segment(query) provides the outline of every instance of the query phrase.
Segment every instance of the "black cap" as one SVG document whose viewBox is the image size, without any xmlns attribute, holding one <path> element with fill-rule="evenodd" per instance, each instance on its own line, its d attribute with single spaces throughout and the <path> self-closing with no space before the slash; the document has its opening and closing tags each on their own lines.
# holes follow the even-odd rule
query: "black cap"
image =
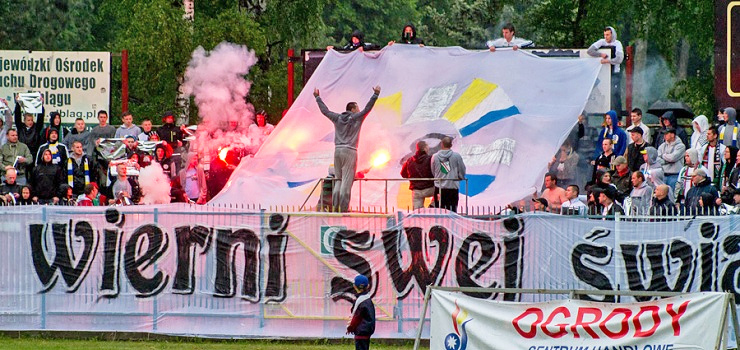
<svg viewBox="0 0 740 350">
<path fill-rule="evenodd" d="M 547 207 L 549 206 L 548 201 L 544 198 L 532 198 L 533 203 L 534 202 L 538 202 L 542 204 L 543 206 Z"/>
<path fill-rule="evenodd" d="M 671 133 L 676 134 L 676 129 L 672 127 L 665 129 L 665 133 Z"/>
<path fill-rule="evenodd" d="M 644 132 L 641 127 L 638 127 L 636 126 L 629 130 L 631 132 L 639 133 L 637 134 L 643 135 L 644 133 Z"/>
</svg>

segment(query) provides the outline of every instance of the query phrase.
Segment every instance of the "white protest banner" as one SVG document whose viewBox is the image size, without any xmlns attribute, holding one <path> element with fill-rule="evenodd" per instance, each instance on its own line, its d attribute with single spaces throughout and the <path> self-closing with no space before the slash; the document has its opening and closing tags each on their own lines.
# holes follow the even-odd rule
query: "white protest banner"
<svg viewBox="0 0 740 350">
<path fill-rule="evenodd" d="M 43 112 L 43 104 L 41 94 L 37 92 L 32 92 L 30 93 L 20 93 L 17 97 L 17 101 L 21 104 L 23 112 L 35 114 Z"/>
<path fill-rule="evenodd" d="M 432 290 L 430 349 L 451 350 L 480 349 L 527 349 L 531 350 L 580 349 L 598 350 L 603 349 L 642 350 L 696 349 L 716 349 L 720 341 L 719 335 L 724 331 L 723 320 L 726 316 L 727 294 L 713 292 L 688 294 L 664 299 L 638 303 L 610 303 L 569 300 L 562 300 L 539 303 L 513 303 L 478 299 L 456 292 Z"/>
<path fill-rule="evenodd" d="M 15 95 L 19 93 L 36 92 L 41 94 L 46 112 L 58 111 L 62 118 L 62 123 L 71 124 L 79 117 L 84 119 L 86 123 L 97 124 L 97 110 L 108 110 L 110 103 L 110 52 L 76 52 L 46 51 L 0 50 L 0 97 L 11 103 L 15 101 Z"/>
</svg>

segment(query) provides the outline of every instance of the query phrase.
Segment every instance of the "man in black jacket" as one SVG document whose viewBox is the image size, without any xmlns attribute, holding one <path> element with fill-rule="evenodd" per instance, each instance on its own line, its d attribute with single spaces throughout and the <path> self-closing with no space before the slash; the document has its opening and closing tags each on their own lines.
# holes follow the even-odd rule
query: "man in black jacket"
<svg viewBox="0 0 740 350">
<path fill-rule="evenodd" d="M 18 133 L 18 140 L 27 146 L 31 152 L 32 156 L 36 154 L 42 142 L 41 136 L 41 132 L 43 129 L 44 109 L 42 106 L 42 112 L 36 115 L 36 119 L 34 123 L 34 115 L 30 113 L 21 113 L 21 103 L 19 98 L 17 99 L 14 114 L 15 123 Z"/>
<path fill-rule="evenodd" d="M 355 350 L 369 350 L 370 338 L 373 334 L 375 330 L 375 309 L 371 298 L 369 280 L 365 275 L 359 275 L 355 278 L 353 287 L 358 294 L 355 302 L 352 308 L 352 318 L 347 328 L 347 333 L 353 333 L 355 341 Z"/>
<path fill-rule="evenodd" d="M 425 141 L 418 141 L 416 145 L 416 153 L 404 163 L 401 172 L 402 178 L 433 178 L 431 166 L 431 157 L 429 154 L 429 147 Z M 425 199 L 434 195 L 434 180 L 410 180 L 409 188 L 413 194 L 413 209 L 424 208 Z"/>
</svg>

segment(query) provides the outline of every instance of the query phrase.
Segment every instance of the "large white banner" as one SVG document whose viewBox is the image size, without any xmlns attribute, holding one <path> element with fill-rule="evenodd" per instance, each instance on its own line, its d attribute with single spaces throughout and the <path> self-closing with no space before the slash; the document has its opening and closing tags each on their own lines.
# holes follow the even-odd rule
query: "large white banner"
<svg viewBox="0 0 740 350">
<path fill-rule="evenodd" d="M 716 349 L 724 331 L 723 321 L 726 317 L 727 294 L 721 293 L 698 293 L 647 302 L 621 304 L 564 300 L 541 303 L 520 303 L 479 300 L 460 293 L 434 290 L 431 303 L 431 327 L 430 350 L 443 350 L 491 349 L 496 350 L 530 349 L 619 349 L 623 350 Z"/>
<path fill-rule="evenodd" d="M 11 109 L 15 107 L 15 94 L 32 91 L 41 93 L 47 114 L 53 111 L 60 112 L 63 124 L 73 124 L 75 119 L 79 117 L 84 119 L 86 123 L 97 124 L 97 110 L 109 110 L 110 100 L 110 52 L 27 51 L 15 50 L 0 50 L 0 97 L 7 100 Z"/>
</svg>

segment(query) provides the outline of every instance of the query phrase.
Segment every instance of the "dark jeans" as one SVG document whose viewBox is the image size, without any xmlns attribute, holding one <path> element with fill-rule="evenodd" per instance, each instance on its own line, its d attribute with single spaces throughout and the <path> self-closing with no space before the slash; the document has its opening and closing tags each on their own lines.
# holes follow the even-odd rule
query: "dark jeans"
<svg viewBox="0 0 740 350">
<path fill-rule="evenodd" d="M 459 199 L 459 189 L 440 188 L 439 190 L 440 196 L 439 207 L 450 210 L 450 211 L 457 212 L 458 205 Z"/>
<path fill-rule="evenodd" d="M 621 76 L 622 72 L 616 73 L 612 71 L 611 78 L 611 108 L 616 111 L 618 116 L 621 116 L 622 109 L 621 96 Z"/>
<path fill-rule="evenodd" d="M 370 339 L 355 339 L 355 349 L 358 350 L 369 350 L 370 346 Z"/>
</svg>

